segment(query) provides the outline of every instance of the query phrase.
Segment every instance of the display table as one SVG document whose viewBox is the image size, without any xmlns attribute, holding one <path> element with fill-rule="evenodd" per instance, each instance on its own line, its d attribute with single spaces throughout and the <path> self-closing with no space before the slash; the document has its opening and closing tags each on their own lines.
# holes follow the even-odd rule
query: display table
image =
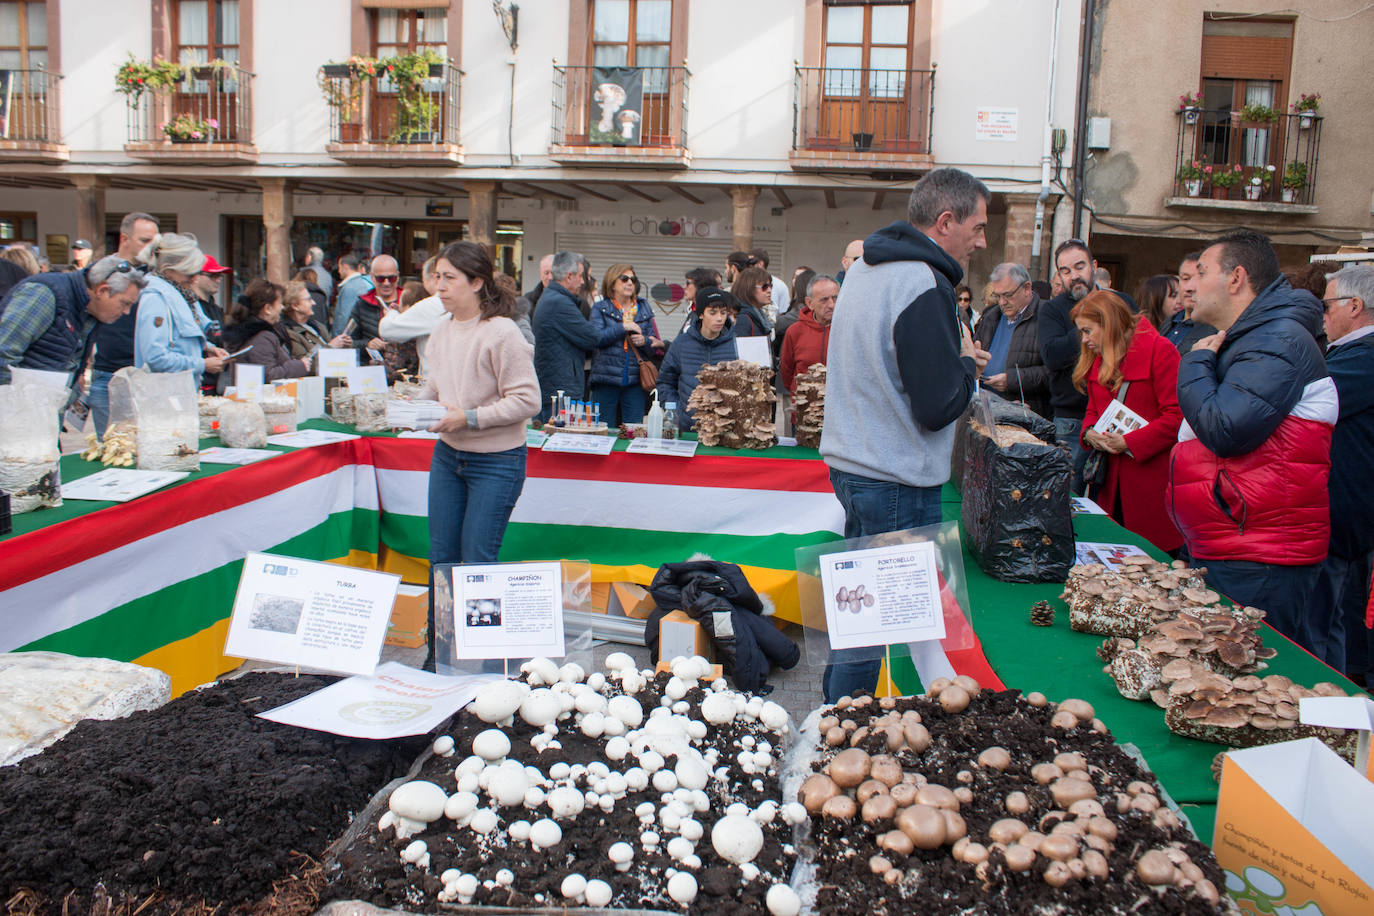
<svg viewBox="0 0 1374 916">
<path fill-rule="evenodd" d="M 13 534 L 0 540 L 0 650 L 40 649 L 146 663 L 170 673 L 177 694 L 238 665 L 220 653 L 244 554 L 263 551 L 401 572 L 410 581 L 425 582 L 427 479 L 432 440 L 373 436 L 296 451 L 242 468 L 211 465 L 177 485 L 124 504 L 79 502 L 15 517 Z M 587 559 L 597 581 L 648 581 L 658 566 L 699 552 L 743 566 L 755 587 L 771 595 L 782 618 L 798 622 L 794 549 L 840 539 L 843 519 L 816 451 L 784 447 L 746 453 L 702 447 L 693 459 L 625 454 L 623 443 L 608 457 L 530 452 L 527 481 L 502 548 L 501 560 Z M 1094 653 L 1102 638 L 1070 631 L 1058 584 L 1014 585 L 988 578 L 966 552 L 964 561 L 974 625 L 987 661 L 1003 684 L 1061 699 L 1074 695 L 1090 701 L 1118 738 L 1138 746 L 1174 798 L 1186 807 L 1204 840 L 1210 837 L 1216 791 L 1209 765 L 1221 746 L 1178 738 L 1169 733 L 1157 706 L 1122 699 Z M 1352 692 L 1358 688 L 1268 628 L 1263 639 L 1279 651 L 1267 670 L 1308 685 L 1327 679 Z M 1103 516 L 1077 516 L 1074 524 L 1080 540 L 1137 544 L 1160 557 L 1148 544 Z M 1029 608 L 1037 599 L 1050 599 L 1060 612 L 1054 627 L 1030 626 Z M 91 474 L 101 467 L 72 455 L 62 460 L 64 480 Z M 943 517 L 959 518 L 959 495 L 946 487 Z M 342 430 L 338 425 L 317 421 L 309 427 Z"/>
</svg>

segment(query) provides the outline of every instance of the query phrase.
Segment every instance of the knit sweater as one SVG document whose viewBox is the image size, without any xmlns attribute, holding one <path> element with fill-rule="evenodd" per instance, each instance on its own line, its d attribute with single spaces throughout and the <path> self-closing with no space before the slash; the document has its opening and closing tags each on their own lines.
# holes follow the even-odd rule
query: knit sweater
<svg viewBox="0 0 1374 916">
<path fill-rule="evenodd" d="M 540 410 L 539 387 L 533 364 L 533 349 L 524 339 L 515 323 L 507 318 L 457 320 L 446 314 L 431 332 L 426 350 L 429 372 L 419 399 L 434 399 L 458 411 L 476 410 L 477 429 L 466 428 L 441 434 L 441 440 L 456 450 L 485 453 L 505 451 L 525 444 L 524 424 Z"/>
</svg>

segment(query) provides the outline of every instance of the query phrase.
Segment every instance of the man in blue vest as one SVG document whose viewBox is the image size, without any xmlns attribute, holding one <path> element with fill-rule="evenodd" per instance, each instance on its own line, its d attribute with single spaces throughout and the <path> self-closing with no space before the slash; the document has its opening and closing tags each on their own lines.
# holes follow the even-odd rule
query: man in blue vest
<svg viewBox="0 0 1374 916">
<path fill-rule="evenodd" d="M 146 282 L 141 268 L 116 255 L 110 255 L 85 270 L 65 273 L 45 273 L 32 276 L 13 287 L 0 303 L 0 385 L 11 380 L 11 366 L 71 374 L 80 367 L 90 334 L 97 323 L 110 324 L 129 312 Z"/>
</svg>

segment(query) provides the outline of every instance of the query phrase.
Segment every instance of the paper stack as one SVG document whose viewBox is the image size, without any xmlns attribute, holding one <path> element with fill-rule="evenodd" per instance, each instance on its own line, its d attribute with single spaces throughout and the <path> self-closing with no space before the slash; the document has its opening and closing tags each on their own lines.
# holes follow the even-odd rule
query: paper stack
<svg viewBox="0 0 1374 916">
<path fill-rule="evenodd" d="M 386 422 L 392 428 L 415 429 L 426 429 L 444 417 L 448 409 L 435 400 L 399 400 L 393 399 L 386 402 Z"/>
</svg>

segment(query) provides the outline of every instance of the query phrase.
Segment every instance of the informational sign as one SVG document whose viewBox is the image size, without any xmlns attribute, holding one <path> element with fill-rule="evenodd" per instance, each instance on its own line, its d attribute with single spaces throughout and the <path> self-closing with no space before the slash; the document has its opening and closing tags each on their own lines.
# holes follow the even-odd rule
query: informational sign
<svg viewBox="0 0 1374 916">
<path fill-rule="evenodd" d="M 265 382 L 265 367 L 261 365 L 235 363 L 235 378 L 236 400 L 247 402 L 259 402 L 262 398 L 262 393 Z"/>
<path fill-rule="evenodd" d="M 500 675 L 444 676 L 411 668 L 393 661 L 379 665 L 373 675 L 350 677 L 292 702 L 260 714 L 260 718 L 288 725 L 352 737 L 379 740 L 424 734 L 437 727 L 470 702 L 483 684 L 498 679 Z"/>
<path fill-rule="evenodd" d="M 62 484 L 62 499 L 120 502 L 125 502 L 155 491 L 190 476 L 188 472 L 160 471 L 118 468 L 108 468 L 92 475 Z"/>
<path fill-rule="evenodd" d="M 936 546 L 930 542 L 917 542 L 819 556 L 821 579 L 829 641 L 832 648 L 843 649 L 942 639 L 946 634 L 936 563 Z"/>
<path fill-rule="evenodd" d="M 246 448 L 230 448 L 217 446 L 200 450 L 200 461 L 204 464 L 245 465 L 273 457 L 282 453 L 266 449 Z"/>
<path fill-rule="evenodd" d="M 562 565 L 554 562 L 472 565 L 451 567 L 454 626 L 454 658 L 461 659 L 521 658 L 541 656 L 560 659 L 564 654 Z"/>
<path fill-rule="evenodd" d="M 694 456 L 699 443 L 695 440 L 657 439 L 642 437 L 631 440 L 625 451 L 632 453 L 663 455 L 667 456 L 689 458 Z"/>
<path fill-rule="evenodd" d="M 1075 543 L 1075 564 L 1101 564 L 1111 568 L 1118 566 L 1125 557 L 1146 555 L 1146 551 L 1134 544 L 1122 544 L 1079 542 Z"/>
<path fill-rule="evenodd" d="M 736 338 L 736 347 L 739 359 L 744 360 L 768 368 L 772 369 L 772 357 L 769 338 L 761 335 L 740 338 Z"/>
<path fill-rule="evenodd" d="M 542 450 L 546 452 L 556 452 L 607 455 L 613 451 L 615 444 L 615 438 L 608 435 L 603 436 L 599 435 L 567 433 L 554 433 L 543 443 Z"/>
<path fill-rule="evenodd" d="M 283 447 L 298 448 L 320 446 L 360 438 L 357 434 L 353 434 L 334 431 L 302 429 L 295 432 L 274 435 L 267 438 L 267 443 Z"/>
<path fill-rule="evenodd" d="M 316 668 L 339 673 L 371 675 L 378 662 L 400 580 L 398 575 L 262 553 L 249 553 L 245 560 L 229 626 L 224 654 L 282 664 Z"/>
<path fill-rule="evenodd" d="M 1018 139 L 1018 108 L 1008 108 L 980 107 L 976 110 L 975 139 L 981 141 L 1014 142 Z"/>
<path fill-rule="evenodd" d="M 356 350 L 351 348 L 336 349 L 332 348 L 326 348 L 318 351 L 317 356 L 317 375 L 326 378 L 345 378 L 348 370 L 358 366 L 358 354 Z"/>
<path fill-rule="evenodd" d="M 366 367 L 348 369 L 345 374 L 350 392 L 355 394 L 385 393 L 388 389 L 385 366 L 370 366 Z"/>
</svg>

